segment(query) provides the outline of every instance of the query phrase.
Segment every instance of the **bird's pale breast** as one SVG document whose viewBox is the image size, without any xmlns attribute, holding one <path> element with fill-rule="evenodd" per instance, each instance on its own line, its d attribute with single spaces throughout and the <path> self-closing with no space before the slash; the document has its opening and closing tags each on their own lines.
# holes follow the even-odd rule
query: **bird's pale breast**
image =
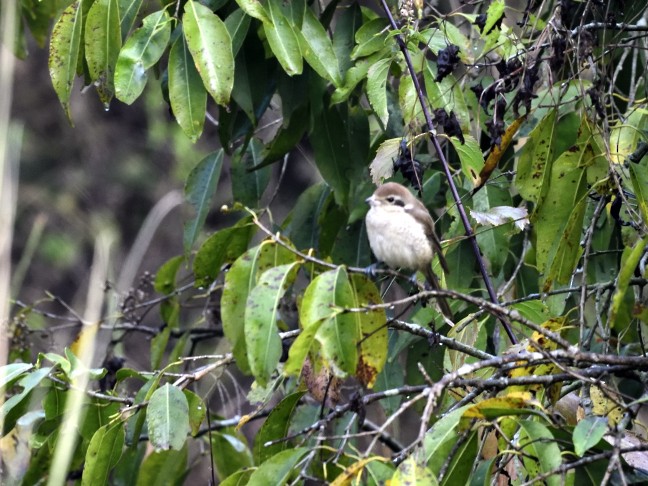
<svg viewBox="0 0 648 486">
<path fill-rule="evenodd" d="M 420 269 L 430 264 L 432 257 L 432 249 L 423 227 L 409 214 L 402 207 L 372 207 L 367 214 L 366 223 L 368 236 L 371 248 L 375 256 L 389 266 L 395 268 L 405 268 L 413 270 Z"/>
</svg>

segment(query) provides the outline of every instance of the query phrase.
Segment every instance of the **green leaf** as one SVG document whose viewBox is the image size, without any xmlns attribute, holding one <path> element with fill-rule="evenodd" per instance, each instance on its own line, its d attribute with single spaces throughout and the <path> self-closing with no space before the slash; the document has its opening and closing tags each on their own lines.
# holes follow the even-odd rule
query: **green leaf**
<svg viewBox="0 0 648 486">
<path fill-rule="evenodd" d="M 228 104 L 233 86 L 234 76 L 234 61 L 231 38 L 225 25 L 219 17 L 208 8 L 192 0 L 188 0 L 184 7 L 183 24 L 183 29 L 187 44 L 206 89 L 218 104 L 224 106 Z"/>
<path fill-rule="evenodd" d="M 107 484 L 111 470 L 117 463 L 121 456 L 125 438 L 124 425 L 120 422 L 100 427 L 94 434 L 89 444 L 85 457 L 85 464 L 83 469 L 82 486 L 87 486 L 97 484 Z"/>
<path fill-rule="evenodd" d="M 147 409 L 147 419 L 150 442 L 156 450 L 164 450 L 173 449 L 179 451 L 183 448 L 190 430 L 188 403 L 186 397 L 179 388 L 167 383 L 152 394 Z"/>
<path fill-rule="evenodd" d="M 427 96 L 430 104 L 433 109 L 443 108 L 448 113 L 454 112 L 457 119 L 464 134 L 470 133 L 471 129 L 470 121 L 472 116 L 469 112 L 460 82 L 452 74 L 447 76 L 440 82 L 436 82 L 436 67 L 433 68 L 432 62 L 430 60 L 425 66 L 424 73 L 424 79 Z"/>
<path fill-rule="evenodd" d="M 144 18 L 142 27 L 136 30 L 128 39 L 120 50 L 115 69 L 115 95 L 121 101 L 127 104 L 132 104 L 142 93 L 148 79 L 147 70 L 154 66 L 159 60 L 167 47 L 171 32 L 170 19 L 166 11 L 158 11 Z"/>
<path fill-rule="evenodd" d="M 0 390 L 4 390 L 7 386 L 11 384 L 33 368 L 33 365 L 28 363 L 12 363 L 0 367 Z"/>
<path fill-rule="evenodd" d="M 519 420 L 520 429 L 518 442 L 523 454 L 523 461 L 526 471 L 526 476 L 533 478 L 540 474 L 547 473 L 555 470 L 561 466 L 562 462 L 562 458 L 560 449 L 549 429 L 541 423 L 528 420 Z M 562 484 L 561 474 L 558 473 L 549 477 L 544 480 L 548 486 L 557 486 Z"/>
<path fill-rule="evenodd" d="M 12 409 L 15 406 L 28 396 L 30 392 L 34 390 L 35 387 L 39 385 L 42 380 L 48 375 L 52 368 L 48 367 L 43 367 L 32 372 L 22 377 L 16 384 L 23 389 L 20 392 L 8 398 L 0 407 L 0 418 L 5 417 Z"/>
<path fill-rule="evenodd" d="M 254 167 L 261 164 L 262 160 L 262 152 L 264 145 L 256 139 L 252 139 L 247 147 L 242 147 L 236 150 L 232 158 L 231 163 L 232 191 L 234 200 L 248 207 L 259 207 L 261 198 L 267 187 L 271 176 L 271 170 L 268 166 L 253 170 Z"/>
<path fill-rule="evenodd" d="M 433 457 L 440 458 L 442 462 L 447 458 L 447 454 L 453 447 L 460 434 L 456 430 L 464 413 L 471 405 L 466 405 L 445 415 L 434 424 L 424 437 L 423 446 L 423 457 L 426 462 L 430 461 Z"/>
<path fill-rule="evenodd" d="M 356 373 L 358 358 L 358 351 L 357 346 L 361 337 L 361 330 L 359 322 L 353 314 L 347 313 L 342 309 L 354 307 L 355 303 L 355 297 L 345 267 L 341 266 L 323 273 L 316 278 L 306 289 L 299 314 L 302 325 L 305 330 L 312 326 L 318 327 L 315 337 L 321 347 L 321 354 L 337 376 L 344 376 Z"/>
<path fill-rule="evenodd" d="M 401 485 L 434 486 L 439 484 L 437 479 L 431 470 L 417 463 L 416 459 L 412 456 L 410 456 L 400 464 L 390 480 L 390 484 Z"/>
<path fill-rule="evenodd" d="M 548 272 L 558 243 L 554 243 L 557 239 L 561 239 L 572 213 L 587 190 L 586 168 L 582 165 L 589 153 L 584 145 L 565 152 L 553 162 L 546 189 L 544 198 L 539 202 L 532 220 L 536 237 L 536 255 L 538 267 L 541 272 Z M 577 246 L 581 228 L 576 220 L 571 222 L 570 241 L 575 241 Z M 582 221 L 583 212 L 579 210 L 575 214 L 575 218 L 580 216 Z M 578 234 L 574 240 L 574 232 Z"/>
<path fill-rule="evenodd" d="M 187 399 L 189 422 L 192 436 L 196 436 L 200 430 L 200 426 L 205 418 L 207 409 L 206 405 L 202 399 L 195 393 L 189 390 L 185 389 L 182 391 Z"/>
<path fill-rule="evenodd" d="M 305 10 L 300 36 L 301 49 L 304 58 L 313 69 L 322 77 L 330 81 L 334 86 L 338 87 L 342 85 L 342 79 L 339 69 L 339 65 L 331 40 L 328 36 L 324 28 L 310 8 Z"/>
<path fill-rule="evenodd" d="M 388 123 L 389 113 L 387 107 L 387 97 L 386 88 L 387 78 L 392 61 L 391 59 L 382 59 L 370 67 L 367 73 L 367 96 L 374 111 L 384 126 Z"/>
<path fill-rule="evenodd" d="M 185 446 L 182 450 L 178 451 L 174 450 L 156 451 L 147 456 L 139 468 L 137 469 L 138 473 L 136 486 L 167 485 L 171 486 L 181 484 L 183 479 L 187 472 L 187 450 Z"/>
<path fill-rule="evenodd" d="M 514 228 L 514 222 L 497 225 L 491 228 L 483 227 L 477 230 L 477 240 L 480 248 L 490 265 L 490 270 L 493 275 L 498 275 L 506 261 L 511 250 L 510 245 L 510 241 Z M 477 211 L 487 212 L 493 208 L 504 206 L 512 206 L 512 201 L 509 189 L 492 184 L 483 186 L 474 196 L 474 204 L 473 209 Z"/>
<path fill-rule="evenodd" d="M 526 142 L 523 146 L 518 161 L 515 179 L 515 185 L 522 196 L 528 201 L 537 202 L 544 196 L 551 172 L 553 160 L 553 150 L 552 146 L 556 123 L 557 111 L 552 109 L 534 128 L 530 133 Z"/>
<path fill-rule="evenodd" d="M 478 433 L 475 431 L 470 434 L 469 438 L 465 440 L 453 456 L 444 476 L 441 484 L 445 486 L 452 486 L 462 484 L 467 484 L 471 476 L 472 472 L 470 467 L 466 467 L 469 463 L 471 466 L 474 462 L 478 452 Z"/>
<path fill-rule="evenodd" d="M 218 432 L 212 432 L 211 436 L 212 450 L 212 454 L 218 475 L 221 480 L 226 478 L 239 470 L 253 466 L 252 455 L 248 447 L 243 438 L 235 435 Z"/>
<path fill-rule="evenodd" d="M 253 447 L 255 463 L 260 464 L 271 457 L 280 452 L 289 448 L 290 444 L 286 441 L 282 441 L 268 446 L 264 445 L 268 442 L 283 438 L 288 436 L 291 425 L 291 417 L 301 398 L 305 392 L 296 392 L 285 397 L 275 406 L 271 409 L 270 413 L 256 435 L 254 441 L 254 447 Z"/>
<path fill-rule="evenodd" d="M 184 36 L 179 36 L 172 46 L 169 57 L 168 69 L 169 89 L 169 99 L 174 116 L 185 134 L 195 143 L 202 133 L 206 110 L 207 94 L 202 81 L 191 56 Z"/>
<path fill-rule="evenodd" d="M 356 320 L 361 330 L 360 351 L 356 374 L 363 385 L 369 388 L 373 387 L 378 375 L 383 369 L 387 360 L 388 343 L 387 322 L 386 314 L 384 308 L 361 313 L 355 313 Z M 357 308 L 381 302 L 380 292 L 374 283 L 362 275 L 354 274 L 351 278 L 351 284 L 353 288 L 354 306 Z"/>
<path fill-rule="evenodd" d="M 294 244 L 297 249 L 318 249 L 318 244 L 320 231 L 319 216 L 330 194 L 330 190 L 325 183 L 321 182 L 309 187 L 300 195 L 292 211 L 287 219 L 289 221 L 288 225 L 285 229 L 286 233 Z"/>
<path fill-rule="evenodd" d="M 351 59 L 357 59 L 361 57 L 367 56 L 381 50 L 385 46 L 389 24 L 387 19 L 383 18 L 377 18 L 371 20 L 360 27 L 354 36 L 357 44 L 351 53 Z"/>
<path fill-rule="evenodd" d="M 628 164 L 632 186 L 636 197 L 638 206 L 644 222 L 648 222 L 648 158 L 644 157 L 643 160 L 638 163 L 630 163 Z"/>
<path fill-rule="evenodd" d="M 623 120 L 619 120 L 611 130 L 610 135 L 610 157 L 613 164 L 623 164 L 628 156 L 634 152 L 640 139 L 646 136 L 641 132 L 646 129 L 646 125 L 648 122 L 648 111 L 642 107 L 632 107 L 629 115 Z"/>
<path fill-rule="evenodd" d="M 303 69 L 303 60 L 298 38 L 296 33 L 292 26 L 284 16 L 278 4 L 280 0 L 270 0 L 268 5 L 271 18 L 271 23 L 264 23 L 263 28 L 270 47 L 279 62 L 287 74 L 291 75 L 301 74 Z"/>
<path fill-rule="evenodd" d="M 465 142 L 463 145 L 455 136 L 449 138 L 458 155 L 461 163 L 462 172 L 467 176 L 475 187 L 479 180 L 479 175 L 481 170 L 484 166 L 484 159 L 478 142 L 469 134 L 464 134 Z"/>
<path fill-rule="evenodd" d="M 628 289 L 631 279 L 634 275 L 634 271 L 638 266 L 641 259 L 645 253 L 645 248 L 648 243 L 648 235 L 642 239 L 636 241 L 634 247 L 625 249 L 622 256 L 621 267 L 617 277 L 616 289 L 612 298 L 612 303 L 609 314 L 608 324 L 611 329 L 615 327 L 616 320 L 624 301 L 624 297 Z"/>
<path fill-rule="evenodd" d="M 268 13 L 260 0 L 236 0 L 237 3 L 242 10 L 249 16 L 260 20 L 265 23 L 271 23 Z"/>
<path fill-rule="evenodd" d="M 287 482 L 291 474 L 295 472 L 294 469 L 297 464 L 309 450 L 303 446 L 297 448 L 284 450 L 274 455 L 259 466 L 257 470 L 253 472 L 249 479 L 248 486 L 284 485 Z"/>
<path fill-rule="evenodd" d="M 263 386 L 267 383 L 272 374 L 276 369 L 282 353 L 282 344 L 278 332 L 277 324 L 279 319 L 279 304 L 285 292 L 293 283 L 302 262 L 298 261 L 268 269 L 261 276 L 258 283 L 248 295 L 245 314 L 245 337 L 248 359 L 252 373 L 258 382 Z"/>
<path fill-rule="evenodd" d="M 352 66 L 351 53 L 355 43 L 355 34 L 362 22 L 362 17 L 359 5 L 355 1 L 336 15 L 336 25 L 333 34 L 333 48 L 339 65 L 339 69 L 344 75 Z"/>
<path fill-rule="evenodd" d="M 132 28 L 134 24 L 142 4 L 144 0 L 119 0 L 119 10 L 122 40 L 125 39 Z"/>
<path fill-rule="evenodd" d="M 64 10 L 54 26 L 51 36 L 48 65 L 51 79 L 55 91 L 70 123 L 73 124 L 71 116 L 69 102 L 79 57 L 82 33 L 83 15 L 80 0 L 77 0 Z"/>
<path fill-rule="evenodd" d="M 248 296 L 256 285 L 259 275 L 269 268 L 293 262 L 295 258 L 293 253 L 286 249 L 269 241 L 265 242 L 247 251 L 235 261 L 226 275 L 221 301 L 221 316 L 225 337 L 229 340 L 233 347 L 232 351 L 237 362 L 239 369 L 246 373 L 250 372 L 247 356 L 244 321 Z"/>
<path fill-rule="evenodd" d="M 235 226 L 218 231 L 205 240 L 197 252 L 194 260 L 193 267 L 194 275 L 197 287 L 208 287 L 214 281 L 221 271 L 223 263 L 232 262 L 245 252 L 253 235 L 256 230 L 256 226 L 252 222 L 250 217 L 246 217 L 237 222 Z"/>
<path fill-rule="evenodd" d="M 580 421 L 573 430 L 573 436 L 574 451 L 578 457 L 583 457 L 584 453 L 596 445 L 604 436 L 608 429 L 608 419 L 605 417 L 589 416 Z"/>
<path fill-rule="evenodd" d="M 185 184 L 185 197 L 187 201 L 194 209 L 196 213 L 194 217 L 185 223 L 184 234 L 183 238 L 185 254 L 189 253 L 199 234 L 202 229 L 211 205 L 211 200 L 217 186 L 223 162 L 224 152 L 222 148 L 217 151 L 209 155 L 199 162 L 189 175 Z"/>
<path fill-rule="evenodd" d="M 88 13 L 85 25 L 85 54 L 89 72 L 91 79 L 94 83 L 100 99 L 107 109 L 114 94 L 114 77 L 115 67 L 121 46 L 121 33 L 119 19 L 119 12 L 117 0 L 97 0 L 92 5 Z"/>
<path fill-rule="evenodd" d="M 182 255 L 177 256 L 173 257 L 163 264 L 158 270 L 155 276 L 154 284 L 154 288 L 158 293 L 165 294 L 170 294 L 176 289 L 176 275 L 184 259 Z"/>
<path fill-rule="evenodd" d="M 503 0 L 495 0 L 489 4 L 487 11 L 487 17 L 482 31 L 481 32 L 481 37 L 485 38 L 496 25 L 501 18 L 504 14 L 505 8 L 505 4 Z"/>
<path fill-rule="evenodd" d="M 233 56 L 235 59 L 246 37 L 251 21 L 249 16 L 245 14 L 244 10 L 240 9 L 237 9 L 226 18 L 224 22 L 232 41 L 232 50 Z"/>
</svg>

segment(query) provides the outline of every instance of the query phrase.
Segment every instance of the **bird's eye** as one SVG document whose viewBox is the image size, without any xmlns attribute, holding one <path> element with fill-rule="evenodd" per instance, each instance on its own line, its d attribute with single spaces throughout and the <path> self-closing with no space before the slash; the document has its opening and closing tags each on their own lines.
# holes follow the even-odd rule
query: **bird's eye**
<svg viewBox="0 0 648 486">
<path fill-rule="evenodd" d="M 395 199 L 395 197 L 393 196 L 389 196 L 385 199 L 390 203 L 394 203 Z"/>
</svg>

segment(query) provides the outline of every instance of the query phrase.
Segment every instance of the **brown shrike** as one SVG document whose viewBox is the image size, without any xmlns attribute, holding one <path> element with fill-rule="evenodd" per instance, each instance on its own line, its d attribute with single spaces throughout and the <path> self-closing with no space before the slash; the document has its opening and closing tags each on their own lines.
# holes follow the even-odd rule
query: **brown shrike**
<svg viewBox="0 0 648 486">
<path fill-rule="evenodd" d="M 405 186 L 391 181 L 382 185 L 365 201 L 371 206 L 366 216 L 366 227 L 370 246 L 376 258 L 392 268 L 403 268 L 422 272 L 431 288 L 436 290 L 440 289 L 439 281 L 430 266 L 435 253 L 445 273 L 450 273 L 434 228 L 434 222 L 428 210 Z M 448 319 L 452 319 L 452 313 L 446 300 L 438 297 L 437 301 L 441 311 Z"/>
</svg>

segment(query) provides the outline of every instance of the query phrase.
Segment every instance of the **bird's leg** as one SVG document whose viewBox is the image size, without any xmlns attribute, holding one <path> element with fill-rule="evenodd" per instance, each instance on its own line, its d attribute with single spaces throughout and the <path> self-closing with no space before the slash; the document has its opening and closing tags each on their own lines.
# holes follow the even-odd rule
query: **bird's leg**
<svg viewBox="0 0 648 486">
<path fill-rule="evenodd" d="M 381 266 L 382 266 L 383 262 L 377 261 L 364 268 L 364 271 L 367 276 L 373 279 L 377 278 L 376 270 Z"/>
</svg>

